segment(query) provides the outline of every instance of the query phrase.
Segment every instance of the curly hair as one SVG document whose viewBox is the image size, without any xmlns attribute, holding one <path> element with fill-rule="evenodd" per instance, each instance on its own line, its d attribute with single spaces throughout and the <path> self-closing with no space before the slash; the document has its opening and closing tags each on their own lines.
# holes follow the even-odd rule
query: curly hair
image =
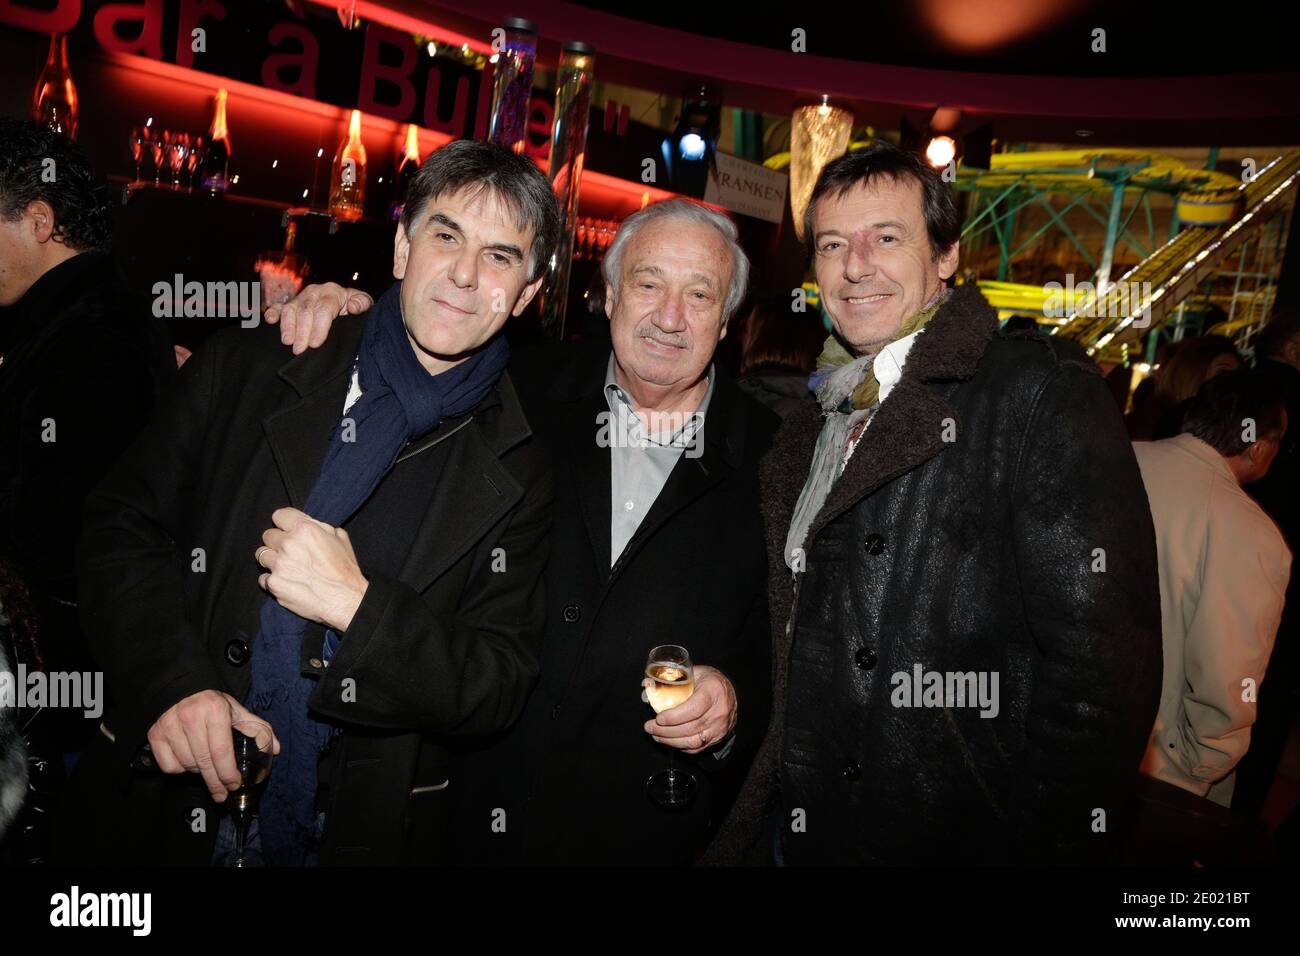
<svg viewBox="0 0 1300 956">
<path fill-rule="evenodd" d="M 81 251 L 102 248 L 109 243 L 112 232 L 112 204 L 111 193 L 104 179 L 95 172 L 82 149 L 69 139 L 30 120 L 0 117 L 0 216 L 10 222 L 17 221 L 31 202 L 39 200 L 48 203 L 54 213 L 56 235 L 71 248 Z"/>
</svg>

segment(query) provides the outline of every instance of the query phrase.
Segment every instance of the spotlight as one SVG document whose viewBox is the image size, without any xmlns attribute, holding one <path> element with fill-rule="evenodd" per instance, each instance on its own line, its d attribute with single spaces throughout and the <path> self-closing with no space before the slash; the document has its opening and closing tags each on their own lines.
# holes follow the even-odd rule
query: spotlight
<svg viewBox="0 0 1300 956">
<path fill-rule="evenodd" d="M 943 168 L 948 166 L 956 156 L 956 144 L 952 138 L 946 135 L 932 138 L 926 148 L 926 159 L 934 168 Z"/>
<path fill-rule="evenodd" d="M 697 133 L 692 132 L 683 135 L 679 143 L 679 154 L 682 159 L 693 161 L 703 159 L 707 151 L 707 143 L 704 138 Z"/>
<path fill-rule="evenodd" d="M 703 198 L 709 171 L 714 162 L 716 143 L 720 130 L 720 104 L 705 86 L 699 86 L 684 96 L 680 118 L 672 134 L 662 142 L 662 151 L 670 183 L 675 191 L 697 198 Z"/>
</svg>

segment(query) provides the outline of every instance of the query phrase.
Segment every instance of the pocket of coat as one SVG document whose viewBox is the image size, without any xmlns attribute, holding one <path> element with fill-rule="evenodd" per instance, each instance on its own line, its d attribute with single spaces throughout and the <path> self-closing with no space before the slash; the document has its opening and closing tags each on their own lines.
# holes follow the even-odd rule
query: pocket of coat
<svg viewBox="0 0 1300 956">
<path fill-rule="evenodd" d="M 404 831 L 403 861 L 410 865 L 428 865 L 445 863 L 447 855 L 447 809 L 445 798 L 450 783 L 449 779 L 437 784 L 417 786 L 411 789 L 406 809 Z"/>
<path fill-rule="evenodd" d="M 413 798 L 419 796 L 443 791 L 448 788 L 450 782 L 449 779 L 437 784 L 413 787 L 409 794 Z"/>
</svg>

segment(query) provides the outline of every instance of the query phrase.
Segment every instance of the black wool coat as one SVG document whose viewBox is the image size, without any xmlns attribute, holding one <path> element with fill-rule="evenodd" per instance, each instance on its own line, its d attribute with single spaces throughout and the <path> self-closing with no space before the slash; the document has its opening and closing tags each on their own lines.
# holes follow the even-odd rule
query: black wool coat
<svg viewBox="0 0 1300 956">
<path fill-rule="evenodd" d="M 1159 590 L 1154 531 L 1141 478 L 1117 408 L 1094 364 L 1074 346 L 1049 338 L 1000 334 L 994 312 L 974 286 L 962 286 L 916 338 L 894 391 L 883 402 L 809 531 L 804 572 L 793 576 L 782 559 L 793 506 L 807 476 L 821 422 L 819 411 L 787 419 L 765 466 L 762 480 L 770 559 L 775 667 L 773 724 L 732 812 L 710 849 L 705 862 L 765 864 L 772 861 L 772 825 L 781 831 L 785 863 L 976 863 L 1099 859 L 1124 831 L 1139 761 L 1158 707 L 1162 669 Z M 998 708 L 907 706 L 900 690 L 918 667 L 927 672 L 998 676 Z"/>
<path fill-rule="evenodd" d="M 212 687 L 244 700 L 250 679 L 248 662 L 263 599 L 254 554 L 276 508 L 304 506 L 343 408 L 365 319 L 339 324 L 323 348 L 290 358 L 273 327 L 218 332 L 187 362 L 151 424 L 88 500 L 78 568 L 82 618 L 106 675 L 111 698 L 102 733 L 76 769 L 60 826 L 63 858 L 70 861 L 207 863 L 211 857 L 218 810 L 195 774 L 140 773 L 130 768 L 156 718 L 182 698 Z M 516 719 L 536 679 L 544 600 L 541 581 L 550 519 L 551 480 L 507 374 L 477 408 L 410 442 L 371 498 L 344 524 L 370 586 L 328 667 L 320 662 L 323 628 L 308 624 L 302 646 L 302 672 L 320 681 L 309 702 L 315 714 L 344 728 L 322 786 L 329 796 L 321 863 L 433 863 L 444 859 L 449 791 L 461 782 L 450 777 L 450 753 L 466 740 L 498 731 Z"/>
<path fill-rule="evenodd" d="M 32 590 L 40 622 L 42 652 L 51 671 L 88 669 L 90 662 L 71 604 L 75 594 L 74 557 L 83 500 L 148 420 L 160 392 L 176 373 L 175 360 L 166 328 L 150 314 L 148 300 L 130 294 L 107 252 L 86 251 L 45 272 L 13 307 L 0 310 L 0 529 L 0 556 L 15 566 Z"/>
<path fill-rule="evenodd" d="M 465 788 L 460 858 L 470 863 L 685 864 L 701 851 L 730 803 L 768 723 L 770 660 L 765 557 L 756 468 L 779 422 L 774 415 L 744 395 L 720 367 L 704 424 L 702 455 L 681 457 L 617 564 L 610 569 L 611 449 L 597 444 L 600 416 L 609 414 L 603 388 L 610 348 L 565 347 L 518 354 L 512 368 L 536 433 L 553 458 L 556 477 L 554 530 L 547 576 L 548 607 L 540 682 L 516 727 L 473 756 Z M 668 752 L 642 730 L 654 711 L 639 698 L 647 652 L 659 644 L 683 644 L 695 663 L 715 666 L 728 676 L 738 692 L 738 718 L 734 744 L 723 760 L 718 745 L 698 755 L 677 754 L 699 781 L 699 796 L 688 809 L 669 813 L 653 805 L 644 791 L 647 777 L 668 766 Z"/>
</svg>

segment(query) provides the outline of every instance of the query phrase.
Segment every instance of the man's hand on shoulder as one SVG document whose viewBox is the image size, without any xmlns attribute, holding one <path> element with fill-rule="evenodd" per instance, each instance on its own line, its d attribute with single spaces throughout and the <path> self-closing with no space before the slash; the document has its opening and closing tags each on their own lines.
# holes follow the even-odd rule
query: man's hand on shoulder
<svg viewBox="0 0 1300 956">
<path fill-rule="evenodd" d="M 374 300 L 362 290 L 345 288 L 336 283 L 306 285 L 294 299 L 282 304 L 272 304 L 265 310 L 264 319 L 268 325 L 281 324 L 281 343 L 292 346 L 293 354 L 298 355 L 310 348 L 318 348 L 323 345 L 336 318 L 343 315 L 358 315 L 368 311 Z"/>
</svg>

